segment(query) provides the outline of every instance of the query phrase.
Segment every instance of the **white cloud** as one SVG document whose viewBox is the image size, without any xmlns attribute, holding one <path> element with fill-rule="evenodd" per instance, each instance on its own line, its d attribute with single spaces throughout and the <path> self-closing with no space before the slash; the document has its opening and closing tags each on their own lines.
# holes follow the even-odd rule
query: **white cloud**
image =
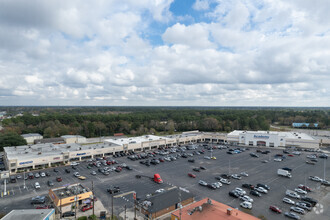
<svg viewBox="0 0 330 220">
<path fill-rule="evenodd" d="M 84 1 L 40 1 L 6 0 L 1 3 L 0 12 L 0 55 L 0 100 L 3 105 L 29 105 L 37 103 L 44 105 L 85 105 L 94 104 L 105 105 L 110 103 L 114 105 L 279 105 L 317 105 L 328 106 L 330 102 L 329 98 L 330 68 L 330 19 L 329 15 L 330 5 L 327 1 L 286 0 L 236 0 L 232 1 L 216 0 L 196 0 L 193 6 L 194 14 L 177 15 L 169 10 L 173 0 L 150 0 L 96 1 L 92 3 Z"/>
</svg>

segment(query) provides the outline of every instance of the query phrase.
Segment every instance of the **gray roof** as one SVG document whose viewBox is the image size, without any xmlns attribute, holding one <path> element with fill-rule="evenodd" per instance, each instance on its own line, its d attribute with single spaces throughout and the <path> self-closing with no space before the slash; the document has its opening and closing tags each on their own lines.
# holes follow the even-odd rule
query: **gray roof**
<svg viewBox="0 0 330 220">
<path fill-rule="evenodd" d="M 20 219 L 39 220 L 43 220 L 47 217 L 54 213 L 54 209 L 23 209 L 19 210 L 13 210 L 1 219 L 4 220 L 16 220 Z"/>
<path fill-rule="evenodd" d="M 65 140 L 63 138 L 57 137 L 59 138 L 49 138 L 34 140 L 34 143 L 37 144 L 53 143 L 65 143 Z"/>
<path fill-rule="evenodd" d="M 174 188 L 166 191 L 162 193 L 158 193 L 153 196 L 149 198 L 144 200 L 145 201 L 150 201 L 152 205 L 146 208 L 146 210 L 150 213 L 154 213 L 165 209 L 178 203 L 194 197 L 194 195 L 188 191 L 186 190 L 181 190 L 176 187 Z M 181 195 L 181 199 L 179 198 Z"/>
<path fill-rule="evenodd" d="M 37 133 L 29 133 L 27 134 L 22 134 L 21 136 L 25 138 L 26 137 L 35 137 L 36 136 L 41 137 L 43 136 Z"/>
<path fill-rule="evenodd" d="M 64 135 L 60 137 L 65 139 L 68 138 L 86 138 L 84 136 L 78 135 Z"/>
</svg>

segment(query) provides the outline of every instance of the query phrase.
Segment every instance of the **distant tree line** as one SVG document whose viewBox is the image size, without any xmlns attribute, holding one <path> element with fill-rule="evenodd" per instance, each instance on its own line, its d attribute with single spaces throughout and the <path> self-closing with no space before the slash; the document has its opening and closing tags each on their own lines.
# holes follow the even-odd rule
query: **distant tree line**
<svg viewBox="0 0 330 220">
<path fill-rule="evenodd" d="M 329 127 L 330 122 L 329 115 L 329 110 L 302 109 L 251 109 L 195 107 L 188 108 L 180 107 L 98 107 L 64 107 L 66 108 L 36 107 L 26 108 L 19 107 L 24 116 L 21 116 L 3 120 L 2 125 L 6 130 L 16 134 L 33 133 L 38 133 L 42 135 L 46 138 L 51 137 L 57 137 L 68 134 L 78 134 L 87 137 L 108 136 L 117 133 L 122 133 L 132 135 L 153 134 L 157 134 L 161 132 L 171 133 L 192 130 L 197 130 L 213 132 L 229 132 L 233 130 L 269 130 L 271 124 L 291 126 L 292 122 L 309 122 L 311 123 L 318 122 L 320 127 Z M 38 115 L 33 117 L 32 113 Z"/>
</svg>

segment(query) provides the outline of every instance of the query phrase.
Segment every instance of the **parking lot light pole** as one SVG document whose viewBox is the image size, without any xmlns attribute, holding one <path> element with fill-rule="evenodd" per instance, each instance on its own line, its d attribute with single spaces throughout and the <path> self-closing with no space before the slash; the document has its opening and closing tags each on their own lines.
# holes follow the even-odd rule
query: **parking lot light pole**
<svg viewBox="0 0 330 220">
<path fill-rule="evenodd" d="M 8 195 L 7 194 L 6 185 L 6 180 L 8 179 L 4 179 L 4 196 Z"/>
<path fill-rule="evenodd" d="M 95 204 L 94 197 L 94 185 L 92 180 L 92 195 L 93 207 L 92 212 L 93 210 L 93 217 L 94 215 L 94 208 Z"/>
<path fill-rule="evenodd" d="M 23 179 L 24 177 L 24 182 L 23 189 L 27 188 L 26 187 L 25 182 L 25 170 L 24 172 L 24 176 Z"/>
</svg>

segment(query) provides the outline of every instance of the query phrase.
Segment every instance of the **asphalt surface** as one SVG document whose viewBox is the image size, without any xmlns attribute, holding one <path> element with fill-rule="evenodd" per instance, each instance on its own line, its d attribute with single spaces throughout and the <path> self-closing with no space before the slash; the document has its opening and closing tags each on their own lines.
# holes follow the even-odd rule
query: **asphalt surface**
<svg viewBox="0 0 330 220">
<path fill-rule="evenodd" d="M 318 199 L 321 202 L 325 192 L 329 192 L 330 188 L 322 186 L 318 183 L 308 179 L 308 176 L 313 175 L 323 178 L 325 173 L 326 179 L 330 179 L 328 170 L 330 165 L 326 160 L 321 159 L 314 165 L 305 164 L 306 155 L 312 153 L 302 152 L 301 156 L 287 157 L 283 162 L 277 162 L 273 161 L 274 155 L 278 153 L 282 153 L 282 150 L 272 149 L 269 155 L 259 154 L 261 158 L 254 158 L 249 155 L 250 152 L 255 152 L 255 148 L 251 148 L 250 150 L 239 154 L 230 155 L 226 153 L 225 149 L 220 150 L 216 149 L 211 153 L 218 159 L 214 160 L 203 159 L 205 155 L 210 156 L 210 152 L 206 151 L 204 155 L 194 155 L 195 163 L 188 162 L 188 158 L 181 158 L 175 161 L 169 162 L 165 161 L 157 165 L 152 165 L 148 167 L 139 163 L 139 161 L 132 161 L 124 157 L 114 159 L 121 163 L 125 163 L 133 168 L 131 172 L 125 169 L 120 173 L 112 172 L 109 176 L 105 176 L 97 171 L 97 168 L 87 169 L 87 162 L 82 163 L 74 170 L 69 166 L 72 172 L 68 174 L 63 170 L 68 167 L 59 167 L 59 173 L 54 173 L 52 169 L 46 169 L 53 176 L 29 180 L 26 181 L 26 189 L 23 188 L 23 180 L 21 179 L 16 183 L 10 183 L 7 185 L 10 195 L 0 198 L 0 212 L 8 212 L 13 209 L 28 208 L 34 208 L 29 202 L 33 196 L 40 195 L 44 195 L 48 193 L 47 181 L 50 179 L 55 183 L 55 188 L 66 184 L 80 182 L 91 188 L 91 181 L 94 180 L 94 193 L 107 209 L 110 213 L 112 209 L 112 202 L 111 195 L 105 191 L 111 185 L 121 187 L 121 193 L 135 191 L 138 197 L 143 197 L 147 194 L 149 194 L 160 188 L 168 188 L 174 185 L 185 188 L 195 195 L 196 200 L 208 197 L 244 211 L 239 205 L 242 201 L 229 196 L 228 192 L 236 187 L 240 187 L 244 183 L 256 184 L 261 183 L 267 184 L 271 189 L 268 194 L 263 194 L 261 198 L 249 196 L 254 199 L 253 208 L 248 212 L 256 216 L 264 216 L 268 219 L 281 219 L 285 218 L 283 214 L 278 214 L 274 213 L 269 210 L 269 205 L 276 205 L 284 212 L 290 210 L 290 205 L 286 204 L 282 202 L 286 189 L 294 190 L 300 184 L 304 184 L 314 189 L 307 196 Z M 219 189 L 213 190 L 199 185 L 197 180 L 204 180 L 209 183 L 216 182 L 215 176 L 225 173 L 235 174 L 234 173 L 246 172 L 250 175 L 239 180 L 231 179 L 231 185 L 224 185 Z M 124 208 L 125 204 L 128 208 L 133 206 L 133 195 L 130 194 L 121 198 L 117 198 L 113 199 L 114 209 L 114 213 L 119 214 Z M 155 173 L 159 173 L 164 181 L 164 184 L 158 184 L 147 178 L 136 179 L 134 175 L 139 174 L 152 177 Z M 288 167 L 293 169 L 291 179 L 283 177 L 277 176 L 277 168 Z M 329 204 L 322 204 L 323 208 L 321 213 L 317 213 L 318 219 L 330 219 L 330 213 Z M 73 176 L 74 171 L 77 171 L 88 179 L 80 180 Z M 207 169 L 200 172 L 191 171 L 193 167 L 198 167 L 203 166 Z M 42 188 L 38 190 L 34 189 L 34 183 L 38 181 Z M 55 180 L 56 176 L 60 176 L 64 179 L 60 183 Z M 188 172 L 196 174 L 196 178 L 187 177 Z M 91 170 L 95 170 L 98 174 L 94 177 L 90 174 Z M 269 160 L 269 163 L 262 163 L 261 160 Z M 0 185 L 1 192 L 3 192 L 4 185 Z M 243 189 L 248 192 L 249 190 Z"/>
</svg>

